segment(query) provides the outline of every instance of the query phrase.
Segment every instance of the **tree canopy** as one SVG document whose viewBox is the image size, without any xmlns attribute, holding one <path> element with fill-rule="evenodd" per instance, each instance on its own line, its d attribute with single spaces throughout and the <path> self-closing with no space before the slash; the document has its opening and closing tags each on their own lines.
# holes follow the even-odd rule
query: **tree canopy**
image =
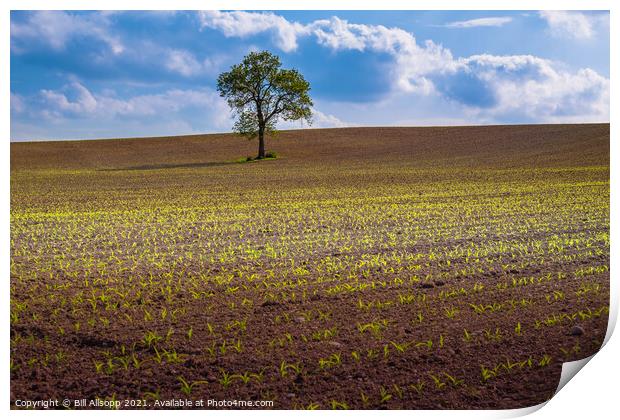
<svg viewBox="0 0 620 420">
<path fill-rule="evenodd" d="M 313 103 L 309 95 L 310 85 L 296 69 L 282 69 L 279 57 L 267 51 L 249 53 L 241 63 L 231 67 L 230 71 L 220 74 L 217 81 L 217 88 L 220 96 L 226 98 L 228 104 L 235 114 L 236 120 L 233 130 L 249 139 L 259 137 L 259 146 L 258 159 L 265 158 L 264 137 L 265 133 L 274 131 L 279 120 L 287 121 L 304 120 L 311 125 L 312 109 Z"/>
</svg>

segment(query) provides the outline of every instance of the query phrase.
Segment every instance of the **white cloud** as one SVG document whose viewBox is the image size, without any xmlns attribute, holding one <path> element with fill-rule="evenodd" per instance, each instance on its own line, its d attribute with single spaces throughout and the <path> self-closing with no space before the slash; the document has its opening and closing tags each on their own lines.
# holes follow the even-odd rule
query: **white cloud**
<svg viewBox="0 0 620 420">
<path fill-rule="evenodd" d="M 200 15 L 203 26 L 221 30 L 227 36 L 244 37 L 264 32 L 273 32 L 279 35 L 275 45 L 286 51 L 293 51 L 297 46 L 299 37 L 314 36 L 319 44 L 334 51 L 347 50 L 386 53 L 394 58 L 391 70 L 393 95 L 412 94 L 441 96 L 446 94 L 436 84 L 437 79 L 467 75 L 480 83 L 480 89 L 488 89 L 485 93 L 492 98 L 492 103 L 483 106 L 454 95 L 448 98 L 452 101 L 459 101 L 468 115 L 487 121 L 511 114 L 535 120 L 555 119 L 560 116 L 587 115 L 602 121 L 609 119 L 609 80 L 590 69 L 583 69 L 573 72 L 562 70 L 556 63 L 533 56 L 506 56 L 480 55 L 455 59 L 450 50 L 429 40 L 420 45 L 411 33 L 399 28 L 390 28 L 380 25 L 353 24 L 337 17 L 315 21 L 305 25 L 268 13 L 240 12 L 205 12 Z M 549 20 L 551 25 L 565 24 L 580 36 L 591 36 L 592 29 L 587 16 L 574 12 L 541 12 L 541 16 Z M 453 23 L 453 27 L 496 26 L 508 23 L 512 19 L 508 17 L 493 17 Z"/>
<path fill-rule="evenodd" d="M 540 11 L 539 16 L 546 21 L 553 36 L 570 38 L 575 39 L 589 39 L 593 37 L 595 33 L 595 23 L 594 18 L 583 13 L 571 11 Z"/>
<path fill-rule="evenodd" d="M 335 116 L 348 127 L 369 126 L 407 126 L 430 125 L 468 125 L 481 123 L 483 117 L 476 110 L 470 109 L 454 101 L 449 101 L 439 95 L 413 95 L 400 93 L 387 96 L 380 101 L 351 103 L 321 101 L 318 106 L 322 113 Z"/>
<path fill-rule="evenodd" d="M 208 57 L 201 61 L 199 61 L 190 51 L 175 49 L 170 49 L 165 52 L 165 67 L 172 72 L 178 73 L 186 77 L 216 73 L 222 62 L 221 57 Z"/>
<path fill-rule="evenodd" d="M 410 33 L 399 28 L 389 28 L 379 25 L 352 24 L 333 16 L 330 20 L 316 21 L 310 25 L 318 43 L 334 50 L 354 50 L 386 53 L 394 57 L 395 64 L 392 69 L 394 83 L 394 87 L 407 92 L 427 94 L 431 93 L 433 89 L 432 83 L 424 76 L 432 73 L 436 74 L 455 71 L 459 64 L 453 60 L 451 52 L 443 47 L 428 40 L 422 46 L 418 45 L 414 36 Z"/>
<path fill-rule="evenodd" d="M 387 53 L 394 57 L 397 64 L 393 69 L 394 86 L 405 91 L 427 94 L 432 92 L 432 83 L 423 75 L 432 72 L 437 73 L 455 71 L 459 64 L 453 60 L 450 51 L 430 41 L 426 41 L 422 46 L 418 45 L 414 36 L 410 33 L 399 28 L 388 28 L 382 25 L 353 24 L 334 16 L 330 19 L 317 20 L 306 25 L 295 22 L 290 22 L 284 18 L 271 13 L 206 11 L 198 13 L 202 26 L 219 30 L 227 37 L 245 37 L 265 32 L 271 32 L 276 35 L 275 44 L 286 53 L 297 49 L 299 37 L 314 36 L 319 44 L 335 51 L 344 50 L 351 50 Z"/>
<path fill-rule="evenodd" d="M 175 135 L 182 134 L 229 131 L 233 123 L 231 114 L 227 104 L 216 92 L 208 88 L 198 89 L 170 89 L 160 93 L 136 95 L 123 98 L 110 88 L 97 92 L 91 91 L 76 79 L 58 90 L 41 90 L 36 95 L 19 97 L 23 112 L 12 116 L 11 127 L 11 140 L 124 137 L 156 135 Z"/>
<path fill-rule="evenodd" d="M 351 124 L 345 122 L 339 118 L 331 114 L 325 113 L 313 107 L 312 112 L 312 124 L 308 125 L 305 121 L 301 120 L 297 121 L 281 121 L 278 125 L 278 129 L 283 130 L 291 130 L 307 128 L 338 128 L 351 126 Z M 353 125 L 359 125 L 358 123 Z"/>
<path fill-rule="evenodd" d="M 90 91 L 78 82 L 73 82 L 70 86 L 72 92 L 75 96 L 75 100 L 69 100 L 65 94 L 50 90 L 41 90 L 40 95 L 45 103 L 51 105 L 51 109 L 48 109 L 49 112 L 58 115 L 61 113 L 65 113 L 80 114 L 91 113 L 96 110 L 98 103 Z"/>
<path fill-rule="evenodd" d="M 497 123 L 517 121 L 554 122 L 609 121 L 609 80 L 590 69 L 570 70 L 557 63 L 530 55 L 502 56 L 486 54 L 454 58 L 450 50 L 432 41 L 418 42 L 413 34 L 400 28 L 351 23 L 337 17 L 301 24 L 270 13 L 236 12 L 200 12 L 201 27 L 215 29 L 230 37 L 248 37 L 262 33 L 271 34 L 275 45 L 285 52 L 295 51 L 302 37 L 314 39 L 317 43 L 334 52 L 347 50 L 387 55 L 391 61 L 388 68 L 392 89 L 379 101 L 367 104 L 366 108 L 356 108 L 357 104 L 320 104 L 321 111 L 315 109 L 314 127 L 336 127 L 356 125 L 387 125 L 405 122 L 436 121 L 437 113 L 453 121 L 466 121 L 470 123 Z M 42 90 L 33 98 L 11 94 L 11 111 L 22 119 L 29 114 L 34 122 L 42 116 L 49 121 L 82 124 L 91 121 L 93 127 L 109 122 L 108 126 L 131 123 L 136 131 L 140 127 L 189 127 L 197 131 L 214 130 L 228 131 L 233 124 L 226 102 L 212 89 L 170 89 L 160 93 L 136 95 L 122 99 L 112 90 L 92 91 L 75 79 L 61 90 Z M 54 22 L 41 26 L 11 23 L 11 39 L 38 38 L 52 49 L 63 49 L 70 38 L 79 34 L 101 39 L 113 49 L 105 23 L 108 16 L 94 18 L 63 13 L 38 12 L 29 17 L 31 22 Z M 201 59 L 188 50 L 154 46 L 145 49 L 145 62 L 159 61 L 169 71 L 187 77 L 216 73 L 222 60 L 216 57 Z M 89 28 L 75 22 L 80 19 L 97 23 Z M 485 95 L 489 98 L 487 103 L 475 102 Z M 188 114 L 197 116 L 190 125 Z M 59 27 L 58 31 L 49 32 L 51 27 Z"/>
<path fill-rule="evenodd" d="M 136 135 L 172 135 L 182 133 L 197 133 L 215 130 L 228 131 L 233 123 L 231 114 L 227 104 L 216 92 L 210 89 L 190 90 L 172 89 L 162 93 L 138 95 L 127 98 L 119 98 L 114 90 L 107 89 L 98 94 L 92 92 L 78 81 L 75 80 L 59 90 L 42 90 L 35 97 L 27 98 L 12 95 L 13 107 L 23 109 L 24 103 L 28 101 L 38 102 L 37 111 L 29 112 L 35 124 L 16 120 L 11 133 L 12 140 L 43 139 L 52 137 L 60 130 L 62 138 L 94 138 Z M 313 109 L 313 128 L 345 127 L 350 125 L 335 116 Z M 189 109 L 197 110 L 202 127 L 186 115 Z M 281 129 L 296 129 L 308 127 L 289 122 L 283 122 Z M 101 124 L 108 121 L 114 124 Z M 41 116 L 46 123 L 42 123 Z"/>
<path fill-rule="evenodd" d="M 497 102 L 492 107 L 480 110 L 481 113 L 501 119 L 504 116 L 520 116 L 541 121 L 558 121 L 564 117 L 581 116 L 583 120 L 605 121 L 609 119 L 609 105 L 610 81 L 589 68 L 581 69 L 574 73 L 554 68 L 554 62 L 532 56 L 506 56 L 476 55 L 463 60 L 469 71 L 474 71 L 477 77 L 487 83 Z"/>
<path fill-rule="evenodd" d="M 296 22 L 290 22 L 284 18 L 271 13 L 256 13 L 240 11 L 227 12 L 213 11 L 200 11 L 198 14 L 201 26 L 220 30 L 226 37 L 239 37 L 243 38 L 265 32 L 271 32 L 274 37 L 274 41 L 277 46 L 284 51 L 288 52 L 293 51 L 297 48 L 297 37 L 306 31 L 306 27 Z"/>
<path fill-rule="evenodd" d="M 327 114 L 320 111 L 316 109 L 313 109 L 313 122 L 312 127 L 317 128 L 340 128 L 349 126 L 351 125 L 343 121 L 337 117 L 331 114 Z"/>
<path fill-rule="evenodd" d="M 489 17 L 487 18 L 481 18 L 463 21 L 458 21 L 449 23 L 443 26 L 450 28 L 462 28 L 485 27 L 499 27 L 504 25 L 512 21 L 512 17 Z"/>
<path fill-rule="evenodd" d="M 354 50 L 363 51 L 369 47 L 369 42 L 372 35 L 367 25 L 361 25 L 349 24 L 346 20 L 342 20 L 337 17 L 333 17 L 329 20 L 325 20 L 315 21 L 313 25 L 313 33 L 316 37 L 319 44 L 336 51 L 341 50 Z"/>
<path fill-rule="evenodd" d="M 108 90 L 100 94 L 94 94 L 79 82 L 75 81 L 59 91 L 43 90 L 39 93 L 39 99 L 43 102 L 42 114 L 49 119 L 77 118 L 96 118 L 111 119 L 115 117 L 139 118 L 148 117 L 154 117 L 162 119 L 168 119 L 172 117 L 183 118 L 181 112 L 191 108 L 204 110 L 205 116 L 215 127 L 228 129 L 231 124 L 229 108 L 224 100 L 215 92 L 209 89 L 191 90 L 173 89 L 157 94 L 136 95 L 125 99 L 118 98 L 113 91 Z"/>
<path fill-rule="evenodd" d="M 56 50 L 63 50 L 70 39 L 81 36 L 98 39 L 106 44 L 114 54 L 121 54 L 125 49 L 119 37 L 111 34 L 109 19 L 110 15 L 104 14 L 77 15 L 62 11 L 36 11 L 29 14 L 27 20 L 23 23 L 11 21 L 11 47 L 14 52 L 21 52 L 25 48 L 20 45 L 16 45 L 13 41 L 32 40 L 45 44 Z"/>
<path fill-rule="evenodd" d="M 192 54 L 184 50 L 170 50 L 165 65 L 171 71 L 179 73 L 184 76 L 190 76 L 202 73 L 203 68 L 202 64 L 198 62 Z"/>
<path fill-rule="evenodd" d="M 475 64 L 497 69 L 503 68 L 509 71 L 515 71 L 527 66 L 534 66 L 548 71 L 551 64 L 551 61 L 530 55 L 506 55 L 500 56 L 488 54 L 483 54 L 479 55 L 473 55 L 465 59 L 461 59 L 462 62 L 467 65 Z"/>
</svg>

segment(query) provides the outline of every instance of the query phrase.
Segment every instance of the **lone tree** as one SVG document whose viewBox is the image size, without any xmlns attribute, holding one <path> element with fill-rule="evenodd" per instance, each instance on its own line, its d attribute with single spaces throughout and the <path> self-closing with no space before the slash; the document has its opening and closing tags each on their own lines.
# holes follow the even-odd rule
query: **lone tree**
<svg viewBox="0 0 620 420">
<path fill-rule="evenodd" d="M 286 121 L 304 120 L 311 124 L 312 113 L 311 108 L 313 104 L 308 93 L 310 89 L 309 84 L 299 72 L 293 69 L 281 69 L 281 61 L 277 56 L 267 51 L 249 53 L 241 63 L 231 67 L 230 71 L 220 74 L 217 81 L 217 88 L 220 96 L 226 98 L 229 105 L 237 118 L 233 130 L 250 140 L 256 137 L 260 140 L 257 159 L 265 159 L 265 148 L 264 139 L 265 133 L 275 131 L 276 124 L 280 119 Z"/>
</svg>

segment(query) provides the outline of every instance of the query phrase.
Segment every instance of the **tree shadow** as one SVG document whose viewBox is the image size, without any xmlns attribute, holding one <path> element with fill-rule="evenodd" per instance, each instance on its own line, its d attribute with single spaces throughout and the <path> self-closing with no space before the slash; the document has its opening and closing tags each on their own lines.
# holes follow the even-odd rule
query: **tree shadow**
<svg viewBox="0 0 620 420">
<path fill-rule="evenodd" d="M 119 168 L 111 168 L 99 169 L 99 171 L 121 171 L 144 170 L 174 169 L 195 168 L 203 168 L 224 166 L 238 164 L 238 162 L 230 161 L 228 162 L 209 162 L 187 163 L 171 163 L 153 164 L 134 166 L 125 167 Z"/>
</svg>

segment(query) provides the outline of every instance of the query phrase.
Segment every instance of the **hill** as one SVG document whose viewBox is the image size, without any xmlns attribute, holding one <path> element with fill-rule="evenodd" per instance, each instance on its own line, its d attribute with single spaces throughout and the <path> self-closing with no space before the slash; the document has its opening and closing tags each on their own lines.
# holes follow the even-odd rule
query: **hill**
<svg viewBox="0 0 620 420">
<path fill-rule="evenodd" d="M 267 138 L 267 150 L 275 150 L 283 157 L 282 164 L 298 164 L 302 162 L 340 163 L 344 161 L 371 162 L 390 160 L 422 167 L 440 165 L 504 167 L 535 166 L 584 166 L 609 164 L 609 124 L 580 124 L 576 125 L 532 125 L 410 128 L 396 127 L 290 130 L 280 132 L 277 138 Z M 197 167 L 223 163 L 243 157 L 256 155 L 256 144 L 231 134 L 202 135 L 86 141 L 16 142 L 11 144 L 11 170 L 42 169 L 150 169 L 173 167 Z"/>
</svg>

